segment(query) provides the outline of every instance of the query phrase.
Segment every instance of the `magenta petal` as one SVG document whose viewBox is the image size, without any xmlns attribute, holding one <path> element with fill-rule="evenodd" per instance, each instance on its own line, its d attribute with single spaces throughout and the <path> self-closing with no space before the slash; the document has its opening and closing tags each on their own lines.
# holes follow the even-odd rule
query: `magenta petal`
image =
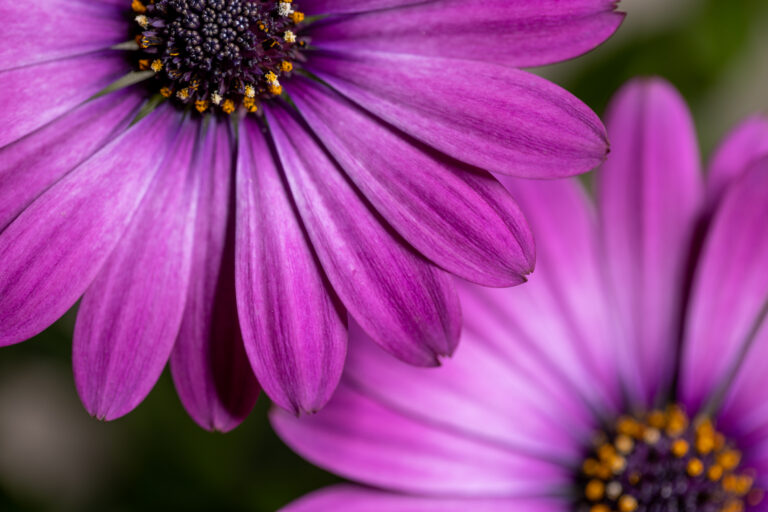
<svg viewBox="0 0 768 512">
<path fill-rule="evenodd" d="M 84 295 L 77 317 L 73 345 L 73 363 L 76 388 L 87 411 L 99 419 L 112 420 L 129 412 L 138 405 L 155 384 L 168 360 L 181 323 L 188 288 L 199 177 L 190 166 L 197 132 L 197 123 L 184 123 L 173 149 L 160 150 L 155 156 L 162 163 L 142 202 L 117 246 Z"/>
<path fill-rule="evenodd" d="M 710 166 L 707 183 L 708 200 L 712 206 L 719 200 L 728 184 L 737 179 L 744 173 L 749 164 L 761 157 L 768 155 L 768 118 L 763 116 L 755 116 L 744 121 L 727 136 L 715 153 Z"/>
<path fill-rule="evenodd" d="M 209 430 L 230 431 L 242 422 L 252 409 L 258 396 L 259 388 L 246 354 L 239 326 L 236 305 L 234 267 L 234 199 L 232 193 L 233 153 L 227 124 L 211 120 L 207 130 L 202 137 L 191 173 L 200 173 L 200 189 L 195 224 L 191 274 L 184 313 L 178 336 L 170 360 L 172 375 L 179 396 L 186 410 L 199 425 Z"/>
<path fill-rule="evenodd" d="M 0 17 L 3 21 L 3 43 L 0 47 L 0 70 L 4 70 L 67 57 L 89 53 L 107 48 L 128 39 L 129 22 L 124 15 L 131 2 L 125 2 L 119 7 L 112 2 L 72 0 L 36 0 L 34 1 L 8 1 L 0 4 Z"/>
<path fill-rule="evenodd" d="M 36 129 L 75 107 L 129 71 L 130 67 L 118 52 L 105 52 L 67 59 L 0 72 L 0 89 L 3 93 L 0 97 L 0 142 L 1 147 Z"/>
<path fill-rule="evenodd" d="M 602 123 L 590 109 L 571 94 L 551 83 L 530 73 L 491 64 L 440 58 L 431 58 L 370 52 L 351 52 L 343 54 L 317 52 L 307 64 L 308 68 L 336 89 L 368 110 L 417 139 L 459 160 L 490 171 L 526 177 L 547 178 L 562 177 L 588 171 L 603 162 L 608 146 Z"/>
<path fill-rule="evenodd" d="M 323 150 L 301 124 L 282 107 L 267 110 L 267 116 L 273 136 L 294 200 L 325 273 L 347 309 L 377 343 L 399 358 L 416 365 L 438 365 L 438 356 L 451 354 L 457 344 L 460 325 L 459 305 L 449 277 L 415 253 L 386 228 Z"/>
<path fill-rule="evenodd" d="M 302 0 L 302 9 L 309 14 L 320 15 L 361 12 L 380 9 L 389 9 L 422 2 L 425 0 Z"/>
<path fill-rule="evenodd" d="M 696 271 L 686 328 L 680 385 L 685 402 L 693 412 L 703 404 L 731 372 L 765 313 L 768 296 L 768 239 L 765 232 L 768 225 L 768 159 L 761 159 L 743 177 L 730 186 L 716 212 Z"/>
<path fill-rule="evenodd" d="M 640 368 L 643 389 L 629 390 L 633 397 L 649 405 L 655 394 L 670 383 L 676 347 L 670 342 L 678 337 L 688 254 L 702 196 L 701 170 L 694 126 L 685 102 L 669 84 L 659 79 L 635 80 L 620 90 L 609 109 L 607 122 L 613 150 L 598 176 L 598 199 L 608 273 L 616 303 L 615 308 L 630 350 L 628 365 Z"/>
<path fill-rule="evenodd" d="M 545 498 L 526 499 L 522 498 L 456 498 L 411 496 L 355 486 L 342 484 L 322 489 L 309 494 L 281 509 L 280 512 L 459 512 L 508 512 L 512 511 L 531 512 L 564 512 L 567 508 L 568 501 Z"/>
<path fill-rule="evenodd" d="M 591 50 L 612 35 L 621 23 L 623 14 L 615 12 L 617 0 L 535 0 L 445 0 L 437 2 L 420 2 L 401 7 L 364 13 L 356 16 L 330 17 L 312 25 L 308 30 L 313 46 L 342 52 L 367 50 L 434 57 L 444 57 L 491 62 L 518 67 L 538 66 L 566 60 Z"/>
<path fill-rule="evenodd" d="M 449 271 L 469 280 L 490 286 L 508 286 L 522 283 L 535 266 L 533 240 L 520 210 L 503 187 L 490 175 L 459 166 L 455 161 L 431 152 L 386 125 L 324 86 L 297 77 L 291 84 L 289 91 L 300 112 L 356 185 L 382 216 L 412 245 L 428 258 Z"/>
<path fill-rule="evenodd" d="M 121 91 L 84 104 L 37 131 L 0 149 L 0 232 L 4 229 L 15 217 L 46 189 L 125 129 L 136 114 L 136 109 L 144 96 L 136 91 Z"/>
<path fill-rule="evenodd" d="M 146 191 L 159 163 L 157 155 L 162 155 L 176 128 L 176 120 L 169 109 L 163 109 L 138 123 L 58 182 L 38 198 L 0 234 L 0 346 L 20 342 L 42 331 L 71 307 L 89 285 L 117 243 Z"/>
<path fill-rule="evenodd" d="M 498 446 L 445 430 L 436 425 L 420 421 L 396 412 L 347 385 L 342 384 L 329 404 L 316 415 L 299 419 L 279 409 L 273 409 L 271 417 L 273 426 L 283 440 L 294 450 L 312 463 L 345 477 L 362 483 L 409 493 L 460 496 L 524 496 L 541 495 L 569 482 L 571 475 L 568 467 L 510 451 Z"/>
<path fill-rule="evenodd" d="M 249 121 L 241 124 L 237 171 L 237 228 L 236 251 L 237 299 L 246 349 L 256 374 L 264 390 L 277 404 L 294 413 L 313 412 L 325 405 L 338 384 L 344 364 L 347 343 L 346 320 L 343 309 L 332 296 L 331 288 L 325 281 L 302 226 L 283 177 L 275 164 L 275 159 L 258 124 Z"/>
</svg>

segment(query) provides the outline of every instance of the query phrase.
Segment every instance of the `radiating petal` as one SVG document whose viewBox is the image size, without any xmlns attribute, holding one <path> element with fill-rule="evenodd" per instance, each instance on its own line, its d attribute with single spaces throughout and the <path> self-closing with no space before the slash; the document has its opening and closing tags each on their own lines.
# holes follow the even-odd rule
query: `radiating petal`
<svg viewBox="0 0 768 512">
<path fill-rule="evenodd" d="M 247 122 L 241 125 L 237 170 L 237 222 L 236 261 L 238 305 L 246 348 L 257 377 L 264 390 L 277 404 L 294 413 L 315 412 L 327 402 L 337 385 L 343 368 L 347 341 L 345 313 L 326 282 L 300 221 L 283 176 L 276 166 L 276 158 L 256 123 Z"/>
<path fill-rule="evenodd" d="M 172 110 L 164 108 L 135 125 L 58 182 L 38 198 L 0 234 L 0 346 L 20 342 L 39 333 L 70 308 L 89 285 L 119 240 L 147 189 L 160 162 L 157 155 L 162 155 L 176 130 L 177 122 L 171 115 Z"/>
<path fill-rule="evenodd" d="M 288 90 L 302 115 L 355 184 L 382 216 L 412 245 L 428 258 L 449 271 L 471 281 L 490 286 L 508 286 L 524 282 L 524 275 L 533 271 L 534 261 L 533 240 L 520 210 L 502 186 L 490 175 L 464 166 L 417 143 L 397 130 L 386 125 L 324 86 L 296 77 Z"/>
<path fill-rule="evenodd" d="M 715 152 L 709 171 L 707 182 L 708 200 L 712 206 L 720 199 L 727 185 L 743 174 L 750 163 L 768 154 L 768 117 L 762 116 L 755 116 L 744 121 L 731 131 Z"/>
<path fill-rule="evenodd" d="M 347 309 L 373 338 L 394 355 L 412 364 L 425 365 L 438 365 L 438 357 L 451 354 L 456 344 L 460 327 L 459 305 L 449 278 L 414 252 L 382 223 L 329 157 L 300 123 L 284 108 L 269 108 L 267 115 L 274 140 L 295 202 L 316 252 L 328 278 Z"/>
<path fill-rule="evenodd" d="M 460 435 L 398 413 L 343 383 L 329 404 L 317 415 L 299 419 L 279 409 L 274 409 L 271 416 L 273 427 L 289 446 L 311 462 L 344 477 L 368 484 L 410 493 L 456 496 L 535 496 L 554 492 L 559 486 L 567 485 L 571 477 L 569 468 L 503 449 L 498 446 Z"/>
<path fill-rule="evenodd" d="M 38 196 L 67 173 L 89 157 L 106 143 L 125 129 L 136 114 L 136 109 L 144 96 L 134 89 L 115 93 L 84 104 L 37 131 L 0 149 L 0 232 Z"/>
<path fill-rule="evenodd" d="M 577 174 L 594 168 L 604 159 L 608 147 L 602 123 L 588 107 L 559 87 L 530 73 L 491 64 L 450 59 L 368 52 L 351 52 L 340 54 L 317 51 L 306 64 L 309 69 L 336 89 L 376 115 L 417 139 L 457 159 L 490 171 L 526 177 L 551 178 Z"/>
<path fill-rule="evenodd" d="M 124 58 L 114 51 L 93 54 L 61 60 L 0 72 L 0 115 L 0 147 L 14 141 L 67 112 L 105 87 L 130 70 Z"/>
<path fill-rule="evenodd" d="M 361 50 L 369 50 L 432 57 L 445 57 L 490 62 L 519 67 L 538 66 L 562 61 L 582 54 L 594 48 L 612 35 L 621 23 L 624 15 L 615 11 L 617 0 L 536 0 L 444 0 L 413 3 L 401 7 L 364 13 L 354 16 L 328 17 L 310 26 L 308 33 L 314 46 L 343 52 Z"/>
<path fill-rule="evenodd" d="M 768 307 L 768 237 L 766 231 L 768 224 L 768 159 L 761 159 L 740 179 L 729 187 L 713 219 L 696 272 L 686 326 L 680 384 L 682 396 L 691 411 L 697 410 L 723 382 L 724 378 L 731 373 Z"/>
<path fill-rule="evenodd" d="M 195 225 L 191 273 L 184 314 L 170 362 L 173 379 L 180 398 L 191 417 L 203 428 L 226 432 L 238 426 L 252 409 L 258 395 L 259 388 L 246 354 L 240 330 L 236 306 L 234 264 L 234 236 L 233 151 L 227 123 L 211 121 L 200 142 L 199 152 L 191 172 L 200 174 L 200 188 Z"/>
<path fill-rule="evenodd" d="M 303 10 L 312 15 L 320 15 L 362 12 L 380 9 L 389 9 L 423 2 L 425 0 L 303 0 L 301 5 Z"/>
<path fill-rule="evenodd" d="M 78 313 L 73 342 L 73 363 L 76 388 L 87 411 L 99 419 L 112 420 L 129 412 L 141 402 L 155 384 L 168 360 L 181 323 L 189 283 L 194 226 L 200 173 L 191 165 L 198 123 L 185 122 L 182 127 L 176 142 L 155 155 L 162 163 L 146 195 L 118 244 L 84 295 Z"/>
<path fill-rule="evenodd" d="M 567 500 L 558 500 L 546 498 L 533 499 L 515 498 L 471 498 L 467 499 L 455 498 L 409 496 L 368 488 L 342 484 L 322 489 L 305 496 L 281 509 L 281 512 L 324 512 L 328 511 L 343 512 L 464 512 L 468 510 L 475 512 L 506 512 L 513 511 L 536 512 L 565 512 L 569 510 Z"/>
<path fill-rule="evenodd" d="M 0 70 L 4 70 L 98 51 L 129 39 L 128 27 L 129 23 L 125 15 L 131 3 L 126 0 L 120 8 L 112 3 L 95 0 L 37 0 L 35 1 L 8 1 L 0 4 L 0 17 L 3 21 L 3 43 L 0 47 Z"/>
<path fill-rule="evenodd" d="M 701 173 L 695 131 L 690 114 L 684 101 L 670 85 L 659 79 L 644 79 L 631 82 L 618 93 L 609 109 L 607 123 L 613 151 L 598 175 L 598 199 L 607 267 L 618 317 L 622 324 L 622 338 L 633 348 L 626 366 L 638 366 L 643 388 L 630 390 L 633 398 L 649 405 L 655 394 L 670 383 L 676 350 L 674 341 L 678 336 L 689 249 L 702 197 Z"/>
</svg>

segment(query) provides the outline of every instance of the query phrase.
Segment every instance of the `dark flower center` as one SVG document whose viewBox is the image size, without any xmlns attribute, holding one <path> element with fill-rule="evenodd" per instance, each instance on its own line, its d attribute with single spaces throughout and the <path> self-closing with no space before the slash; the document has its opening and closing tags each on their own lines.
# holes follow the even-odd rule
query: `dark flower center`
<svg viewBox="0 0 768 512">
<path fill-rule="evenodd" d="M 155 71 L 156 84 L 161 94 L 182 104 L 193 105 L 201 113 L 216 105 L 228 115 L 241 105 L 250 112 L 257 112 L 259 101 L 282 94 L 280 78 L 290 73 L 300 56 L 299 51 L 306 44 L 297 38 L 297 27 L 305 18 L 290 0 L 151 0 L 146 5 L 139 0 L 132 0 L 136 26 L 136 40 L 141 50 L 138 65 L 139 69 Z"/>
<path fill-rule="evenodd" d="M 641 417 L 621 416 L 615 424 L 598 435 L 585 460 L 577 479 L 580 493 L 574 508 L 578 512 L 670 512 L 674 511 L 717 512 L 739 512 L 759 503 L 763 496 L 762 490 L 753 487 L 754 473 L 741 467 L 741 453 L 733 447 L 708 419 L 698 419 L 691 422 L 681 407 L 671 406 L 665 411 L 655 410 Z"/>
</svg>

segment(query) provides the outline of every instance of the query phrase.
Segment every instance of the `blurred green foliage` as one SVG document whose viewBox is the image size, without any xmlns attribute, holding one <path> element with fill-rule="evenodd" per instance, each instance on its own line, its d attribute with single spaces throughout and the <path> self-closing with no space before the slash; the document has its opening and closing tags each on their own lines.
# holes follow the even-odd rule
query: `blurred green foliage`
<svg viewBox="0 0 768 512">
<path fill-rule="evenodd" d="M 0 511 L 68 510 L 97 511 L 167 510 L 271 511 L 309 491 L 339 480 L 301 460 L 285 447 L 271 431 L 267 419 L 268 401 L 262 397 L 253 413 L 242 426 L 228 434 L 211 434 L 197 427 L 186 415 L 176 395 L 169 374 L 165 373 L 147 400 L 127 417 L 111 423 L 100 423 L 90 419 L 78 403 L 70 369 L 71 320 L 59 323 L 32 341 L 0 350 L 0 377 L 25 364 L 44 362 L 57 368 L 66 376 L 60 383 L 67 405 L 87 422 L 92 422 L 107 443 L 109 459 L 101 463 L 102 476 L 86 496 L 64 500 L 53 492 L 37 491 L 34 484 L 20 487 L 7 468 L 0 471 Z M 629 78 L 639 75 L 661 75 L 673 82 L 687 98 L 697 119 L 701 119 L 707 98 L 736 60 L 742 56 L 756 31 L 767 31 L 768 3 L 764 0 L 703 0 L 696 2 L 674 23 L 666 23 L 658 30 L 634 31 L 630 37 L 616 37 L 585 58 L 569 64 L 567 72 L 557 77 L 558 81 L 601 113 L 612 93 Z M 15 410 L 0 410 L 2 417 L 15 415 Z M 711 151 L 712 141 L 707 141 L 704 152 Z M 715 131 L 721 135 L 728 127 L 723 126 Z M 68 461 L 76 469 L 79 460 Z M 4 455 L 0 445 L 0 467 Z M 764 66 L 767 62 L 756 62 L 755 66 Z"/>
</svg>

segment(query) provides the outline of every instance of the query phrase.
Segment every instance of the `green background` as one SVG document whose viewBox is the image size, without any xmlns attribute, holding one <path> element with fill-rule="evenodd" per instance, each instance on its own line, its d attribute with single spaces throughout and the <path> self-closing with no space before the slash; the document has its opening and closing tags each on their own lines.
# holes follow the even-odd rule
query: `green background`
<svg viewBox="0 0 768 512">
<path fill-rule="evenodd" d="M 147 399 L 133 413 L 112 423 L 104 423 L 91 419 L 82 408 L 75 392 L 70 363 L 71 332 L 74 318 L 72 312 L 46 332 L 29 342 L 0 350 L 0 510 L 38 510 L 119 511 L 167 509 L 174 510 L 271 511 L 309 491 L 338 480 L 307 463 L 288 450 L 271 431 L 266 418 L 269 402 L 262 396 L 250 417 L 239 428 L 228 434 L 211 434 L 197 427 L 182 409 L 167 371 Z M 537 71 L 577 94 L 601 114 L 612 93 L 629 78 L 639 75 L 662 75 L 676 85 L 690 102 L 699 133 L 704 157 L 710 154 L 718 139 L 741 118 L 757 111 L 768 111 L 768 1 L 757 0 L 626 0 L 619 5 L 629 16 L 617 35 L 589 56 Z"/>
</svg>

